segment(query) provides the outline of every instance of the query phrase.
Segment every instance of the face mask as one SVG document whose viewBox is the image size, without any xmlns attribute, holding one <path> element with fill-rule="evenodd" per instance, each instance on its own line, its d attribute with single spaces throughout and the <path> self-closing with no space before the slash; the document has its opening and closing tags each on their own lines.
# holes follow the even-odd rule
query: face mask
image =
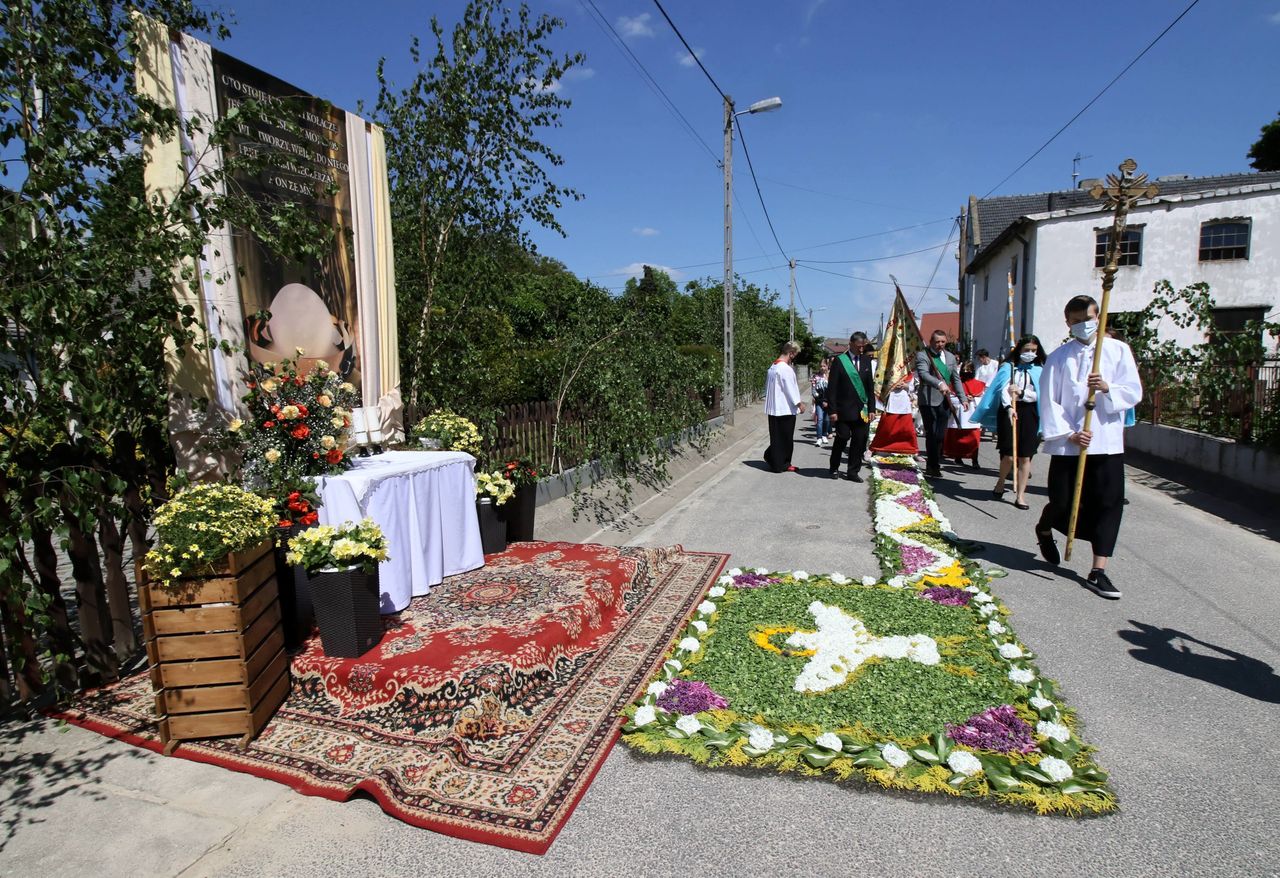
<svg viewBox="0 0 1280 878">
<path fill-rule="evenodd" d="M 1099 323 L 1097 319 L 1088 319 L 1088 320 L 1070 325 L 1070 334 L 1076 339 L 1086 343 L 1092 339 L 1097 331 Z"/>
<path fill-rule="evenodd" d="M 1037 356 L 1037 352 L 1025 351 L 1020 354 L 1021 363 L 1033 363 Z"/>
</svg>

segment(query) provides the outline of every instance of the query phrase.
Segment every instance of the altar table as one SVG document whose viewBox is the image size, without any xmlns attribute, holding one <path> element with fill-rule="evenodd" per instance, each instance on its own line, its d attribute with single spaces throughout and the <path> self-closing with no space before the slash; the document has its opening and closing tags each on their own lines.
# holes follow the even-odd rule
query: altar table
<svg viewBox="0 0 1280 878">
<path fill-rule="evenodd" d="M 434 451 L 391 451 L 368 458 L 354 458 L 352 467 L 344 473 L 316 478 L 321 505 L 318 511 L 320 524 L 336 524 L 371 517 L 381 528 L 388 541 L 389 559 L 379 565 L 382 613 L 402 611 L 414 596 L 425 595 L 445 577 L 480 568 L 484 563 L 475 501 L 474 472 L 475 459 L 467 453 Z"/>
</svg>

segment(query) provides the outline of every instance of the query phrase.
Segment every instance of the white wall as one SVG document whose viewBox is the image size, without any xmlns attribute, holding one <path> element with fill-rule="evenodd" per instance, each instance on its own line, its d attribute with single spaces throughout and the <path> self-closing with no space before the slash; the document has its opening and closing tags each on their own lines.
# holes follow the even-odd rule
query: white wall
<svg viewBox="0 0 1280 878">
<path fill-rule="evenodd" d="M 1160 203 L 1138 208 L 1130 216 L 1130 224 L 1143 224 L 1142 265 L 1119 267 L 1111 297 L 1111 311 L 1138 311 L 1150 301 L 1155 283 L 1166 278 L 1177 289 L 1195 282 L 1207 282 L 1218 307 L 1263 306 L 1270 312 L 1280 308 L 1280 189 Z M 1050 216 L 1037 222 L 1035 331 L 1050 349 L 1066 334 L 1061 307 L 1071 296 L 1081 292 L 1100 297 L 1102 269 L 1094 267 L 1096 228 L 1110 226 L 1110 214 L 1095 213 L 1075 216 Z M 1199 262 L 1200 223 L 1230 217 L 1251 217 L 1252 225 L 1248 260 Z M 1161 336 L 1188 346 L 1201 340 L 1193 329 L 1182 330 L 1170 323 L 1160 326 Z"/>
<path fill-rule="evenodd" d="M 1023 289 L 1035 289 L 1037 230 L 1030 226 L 1021 233 L 1028 241 L 1027 256 L 1031 266 L 1030 274 L 1023 265 L 1023 243 L 1015 238 L 995 252 L 974 275 L 966 275 L 967 301 L 972 303 L 972 315 L 965 313 L 963 330 L 972 334 L 974 350 L 986 348 L 995 359 L 999 360 L 1009 347 L 1008 312 L 1008 274 L 1012 257 L 1018 257 L 1018 277 L 1014 292 L 1014 320 L 1015 334 L 1021 336 L 1024 331 L 1024 322 L 1028 304 Z M 984 284 L 989 282 L 988 294 L 985 300 L 983 296 Z M 1025 323 L 1026 331 L 1034 331 L 1030 320 Z M 1032 319 L 1038 309 L 1033 302 Z"/>
</svg>

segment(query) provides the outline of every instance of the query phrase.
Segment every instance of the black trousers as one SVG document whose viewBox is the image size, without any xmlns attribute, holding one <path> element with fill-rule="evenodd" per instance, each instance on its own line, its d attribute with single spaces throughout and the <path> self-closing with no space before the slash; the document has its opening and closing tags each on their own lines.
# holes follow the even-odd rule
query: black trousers
<svg viewBox="0 0 1280 878">
<path fill-rule="evenodd" d="M 794 434 L 796 422 L 796 415 L 784 415 L 780 416 L 768 415 L 770 443 L 764 454 L 764 460 L 774 472 L 782 472 L 791 464 L 794 442 Z"/>
<path fill-rule="evenodd" d="M 841 464 L 842 455 L 848 445 L 848 474 L 856 473 L 862 463 L 862 459 L 868 443 L 869 431 L 869 424 L 856 415 L 852 418 L 841 418 L 834 425 L 834 439 L 830 456 L 829 468 L 832 473 L 838 472 Z"/>
<path fill-rule="evenodd" d="M 1090 542 L 1095 555 L 1109 557 L 1113 555 L 1123 514 L 1125 490 L 1123 454 L 1105 455 L 1089 454 L 1086 461 L 1076 533 L 1076 539 Z M 1078 462 L 1078 456 L 1052 455 L 1049 460 L 1048 487 L 1049 502 L 1041 517 L 1040 528 L 1057 530 L 1065 535 L 1068 528 Z"/>
<path fill-rule="evenodd" d="M 947 426 L 952 419 L 952 410 L 948 404 L 944 403 L 936 406 L 922 405 L 920 409 L 925 437 L 926 455 L 926 469 L 933 471 L 939 470 Z"/>
</svg>

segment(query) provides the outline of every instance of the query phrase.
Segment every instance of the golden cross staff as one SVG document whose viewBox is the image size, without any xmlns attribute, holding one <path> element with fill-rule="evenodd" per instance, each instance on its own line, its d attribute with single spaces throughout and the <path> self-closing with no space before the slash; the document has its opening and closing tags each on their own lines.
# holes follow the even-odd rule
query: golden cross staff
<svg viewBox="0 0 1280 878">
<path fill-rule="evenodd" d="M 1011 431 L 1012 479 L 1015 497 L 1019 496 L 1019 471 L 1017 447 L 1018 429 L 1018 423 L 1017 404 L 1020 397 L 1011 397 L 1011 404 L 1009 408 L 1009 415 Z M 1014 290 L 1012 266 L 1007 275 L 1008 303 L 1008 325 L 1010 336 L 1010 352 L 1012 353 L 1017 344 L 1014 327 Z M 1017 364 L 1010 358 L 1010 368 L 1009 389 L 1013 390 Z"/>
<path fill-rule="evenodd" d="M 1091 373 L 1100 373 L 1102 358 L 1102 344 L 1105 337 L 1110 295 L 1118 267 L 1121 245 L 1125 233 L 1128 211 L 1139 199 L 1155 197 L 1159 187 L 1149 183 L 1146 173 L 1133 176 L 1138 164 L 1130 157 L 1119 164 L 1120 176 L 1107 175 L 1106 186 L 1097 183 L 1090 191 L 1092 198 L 1103 200 L 1107 209 L 1113 209 L 1115 213 L 1112 229 L 1109 235 L 1103 271 L 1102 291 L 1092 368 Z M 1070 560 L 1077 524 L 1088 449 L 1083 447 L 1079 456 L 1064 556 L 1066 560 Z M 1095 391 L 1090 388 L 1085 405 L 1085 414 L 1081 432 L 1090 431 L 1093 410 L 1095 406 Z"/>
</svg>

